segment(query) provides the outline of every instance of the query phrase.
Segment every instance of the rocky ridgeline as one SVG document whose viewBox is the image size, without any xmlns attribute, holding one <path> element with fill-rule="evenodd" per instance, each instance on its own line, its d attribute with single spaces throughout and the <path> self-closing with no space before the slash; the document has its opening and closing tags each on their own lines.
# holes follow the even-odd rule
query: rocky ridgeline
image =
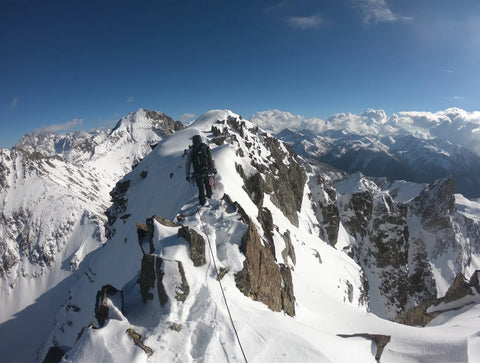
<svg viewBox="0 0 480 363">
<path fill-rule="evenodd" d="M 452 178 L 442 179 L 430 184 L 416 197 L 405 203 L 400 203 L 393 200 L 388 191 L 382 191 L 375 185 L 350 194 L 339 195 L 331 181 L 320 175 L 310 180 L 312 185 L 314 203 L 322 237 L 332 245 L 336 246 L 338 233 L 341 224 L 352 238 L 352 242 L 343 248 L 364 270 L 367 281 L 366 288 L 371 296 L 380 296 L 380 301 L 370 301 L 372 311 L 381 316 L 393 319 L 397 314 L 437 297 L 438 293 L 432 266 L 440 271 L 441 278 L 449 284 L 453 283 L 457 273 L 463 273 L 468 269 L 476 268 L 471 264 L 473 256 L 479 256 L 480 229 L 477 222 L 455 211 L 454 182 Z M 442 265 L 444 256 L 453 258 L 452 265 Z"/>
<path fill-rule="evenodd" d="M 447 312 L 461 309 L 465 307 L 480 302 L 480 285 L 479 280 L 480 272 L 478 269 L 471 277 L 468 281 L 463 274 L 459 273 L 450 287 L 442 298 L 436 298 L 423 302 L 414 308 L 400 314 L 395 318 L 395 322 L 412 326 L 425 326 L 439 315 Z"/>
<path fill-rule="evenodd" d="M 244 188 L 258 209 L 257 215 L 248 215 L 238 202 L 233 202 L 226 193 L 217 207 L 225 211 L 229 221 L 215 221 L 219 223 L 241 223 L 243 232 L 239 242 L 240 253 L 244 255 L 243 265 L 235 272 L 221 266 L 218 271 L 218 278 L 222 279 L 227 274 L 232 274 L 238 289 L 249 298 L 262 302 L 273 311 L 282 311 L 291 316 L 295 316 L 295 297 L 291 270 L 297 261 L 288 230 L 281 235 L 271 212 L 263 203 L 266 195 L 293 225 L 298 225 L 298 213 L 302 207 L 303 190 L 306 184 L 306 174 L 294 154 L 281 143 L 255 128 L 248 129 L 241 119 L 230 117 L 225 120 L 219 120 L 212 129 L 211 142 L 220 145 L 231 142 L 243 162 L 235 168 L 245 182 Z M 139 273 L 134 285 L 128 284 L 120 291 L 118 286 L 104 285 L 97 295 L 95 301 L 95 311 L 96 323 L 87 325 L 81 330 L 101 328 L 109 318 L 117 319 L 119 310 L 130 321 L 131 317 L 124 307 L 136 299 L 141 299 L 146 309 L 160 312 L 165 315 L 190 308 L 184 305 L 189 296 L 192 284 L 185 272 L 185 265 L 202 268 L 206 265 L 208 249 L 204 233 L 180 221 L 175 223 L 163 217 L 153 216 L 144 223 L 136 223 L 137 239 L 142 256 L 138 263 Z M 128 176 L 116 184 L 111 194 L 113 202 L 107 213 L 108 217 L 106 228 L 109 238 L 119 238 L 116 226 L 129 218 L 127 194 L 132 185 Z M 59 323 L 59 330 L 53 335 L 51 351 L 58 353 L 58 341 L 62 341 L 69 321 L 77 320 L 74 316 L 81 313 L 68 308 L 66 303 L 63 314 L 66 324 Z M 171 259 L 162 254 L 164 244 L 181 247 L 186 244 L 188 251 L 188 259 Z M 155 229 L 161 225 L 171 231 L 165 241 L 155 239 Z M 275 245 L 275 234 L 284 241 L 281 252 L 276 250 L 280 247 Z M 181 322 L 171 321 L 171 328 L 176 331 L 183 329 Z M 142 340 L 138 338 L 136 344 L 143 348 L 148 356 L 152 353 L 149 347 L 142 346 Z M 213 245 L 232 243 L 236 241 L 214 241 Z M 140 177 L 147 180 L 149 174 L 141 172 Z M 140 336 L 133 329 L 130 336 Z M 205 298 L 201 294 L 193 300 Z M 281 255 L 281 261 L 276 260 Z"/>
<path fill-rule="evenodd" d="M 226 142 L 235 146 L 237 155 L 241 157 L 245 164 L 236 164 L 235 168 L 244 181 L 244 188 L 259 210 L 257 216 L 248 216 L 237 202 L 233 203 L 227 195 L 223 196 L 230 209 L 239 211 L 244 224 L 248 226 L 240 247 L 245 256 L 244 268 L 235 275 L 237 286 L 245 295 L 262 302 L 275 311 L 283 310 L 290 315 L 295 315 L 293 286 L 290 267 L 296 262 L 295 254 L 288 231 L 280 236 L 285 243 L 285 247 L 280 253 L 283 261 L 277 261 L 277 257 L 273 234 L 278 232 L 270 210 L 263 205 L 264 196 L 269 196 L 272 202 L 289 220 L 294 225 L 298 226 L 298 214 L 302 205 L 303 192 L 307 179 L 306 174 L 295 154 L 282 143 L 255 127 L 248 128 L 243 120 L 230 116 L 224 120 L 219 120 L 212 126 L 210 142 L 220 146 Z M 115 234 L 115 221 L 130 217 L 126 213 L 128 202 L 126 196 L 130 183 L 129 178 L 119 181 L 111 193 L 113 204 L 107 211 L 108 221 L 106 225 L 107 235 L 112 238 Z M 148 177 L 145 173 L 142 177 Z"/>
<path fill-rule="evenodd" d="M 182 124 L 159 112 L 140 110 L 120 120 L 114 129 L 100 131 L 82 132 L 60 135 L 44 130 L 36 131 L 23 137 L 12 150 L 0 149 L 0 203 L 2 203 L 0 233 L 0 278 L 7 278 L 10 287 L 14 287 L 18 278 L 40 276 L 55 263 L 67 245 L 75 230 L 87 226 L 92 237 L 88 248 L 84 247 L 85 253 L 99 246 L 106 241 L 104 230 L 105 217 L 104 213 L 110 202 L 108 193 L 117 180 L 130 170 L 151 150 L 151 145 L 182 128 Z M 73 270 L 77 268 L 84 255 L 74 254 L 68 262 Z M 108 171 L 101 165 L 111 159 L 112 170 Z M 23 263 L 37 267 L 23 269 L 18 266 Z M 71 249 L 79 249 L 81 245 L 75 245 Z"/>
</svg>

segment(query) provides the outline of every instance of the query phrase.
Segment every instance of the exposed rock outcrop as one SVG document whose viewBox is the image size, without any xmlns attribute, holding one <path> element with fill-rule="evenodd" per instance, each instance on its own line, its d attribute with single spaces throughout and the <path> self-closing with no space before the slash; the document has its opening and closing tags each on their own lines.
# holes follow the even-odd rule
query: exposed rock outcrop
<svg viewBox="0 0 480 363">
<path fill-rule="evenodd" d="M 392 318 L 406 306 L 408 295 L 408 228 L 406 218 L 407 211 L 405 206 L 394 202 L 386 193 L 374 195 L 368 191 L 364 191 L 347 196 L 342 196 L 340 203 L 340 214 L 342 222 L 349 234 L 355 237 L 356 243 L 350 250 L 353 258 L 362 266 L 367 277 L 371 280 L 378 281 L 378 285 L 370 285 L 370 289 L 375 289 L 383 298 L 384 311 L 375 311 L 381 315 L 386 315 Z"/>
<path fill-rule="evenodd" d="M 189 244 L 190 252 L 193 263 L 196 267 L 200 266 L 206 263 L 205 248 L 205 241 L 203 237 L 194 230 L 187 226 L 182 226 L 178 231 L 178 236 L 186 239 Z"/>
<path fill-rule="evenodd" d="M 104 285 L 101 290 L 97 292 L 95 306 L 95 316 L 101 328 L 105 323 L 108 318 L 109 308 L 108 300 L 114 298 L 117 300 L 122 312 L 123 312 L 124 308 L 124 300 L 123 291 L 119 290 L 114 287 L 110 285 Z"/>
<path fill-rule="evenodd" d="M 276 263 L 275 258 L 270 249 L 266 247 L 261 243 L 261 239 L 256 228 L 251 221 L 247 231 L 242 239 L 241 250 L 246 256 L 243 269 L 236 274 L 235 278 L 237 287 L 247 296 L 249 296 L 253 299 L 265 303 L 271 310 L 276 311 L 284 310 L 287 315 L 294 316 L 295 312 L 293 286 L 290 269 L 284 265 L 280 266 Z"/>
<path fill-rule="evenodd" d="M 163 259 L 157 255 L 145 254 L 142 259 L 140 276 L 137 281 L 140 286 L 140 291 L 142 296 L 143 302 L 154 299 L 154 294 L 149 290 L 154 289 L 156 281 L 157 289 L 157 294 L 159 301 L 162 306 L 166 304 L 168 300 L 168 296 L 165 290 L 165 286 L 163 284 L 163 279 L 164 273 L 162 269 Z"/>
<path fill-rule="evenodd" d="M 464 271 L 473 262 L 471 256 L 480 253 L 480 232 L 479 223 L 456 211 L 453 178 L 440 179 L 425 187 L 418 196 L 404 203 L 393 200 L 388 191 L 380 188 L 385 180 L 370 180 L 360 175 L 349 177 L 348 185 L 356 185 L 352 194 L 338 194 L 329 178 L 318 176 L 310 180 L 313 202 L 321 232 L 323 238 L 334 244 L 341 224 L 352 238 L 350 244 L 341 248 L 361 265 L 368 283 L 370 294 L 381 297 L 381 301 L 370 306 L 376 314 L 392 319 L 401 312 L 436 298 L 438 294 L 433 267 L 438 270 L 443 280 L 453 283 L 456 273 Z M 451 262 L 449 266 L 440 266 L 446 255 Z"/>
<path fill-rule="evenodd" d="M 145 254 L 142 259 L 140 275 L 137 282 L 140 286 L 141 297 L 146 304 L 148 300 L 155 300 L 154 292 L 161 306 L 165 306 L 170 298 L 183 303 L 189 295 L 190 289 L 183 266 L 182 261 L 173 261 L 164 259 L 157 255 Z M 174 281 L 174 285 L 170 286 L 171 291 L 167 291 L 167 286 L 163 283 L 164 275 L 169 272 L 168 281 Z"/>
<path fill-rule="evenodd" d="M 294 225 L 298 227 L 298 213 L 301 209 L 304 189 L 307 179 L 306 172 L 299 162 L 296 154 L 284 144 L 277 139 L 264 134 L 259 135 L 259 127 L 247 128 L 245 122 L 229 116 L 226 122 L 241 139 L 245 148 L 239 147 L 237 151 L 237 155 L 244 156 L 248 151 L 251 161 L 251 165 L 257 172 L 247 176 L 240 165 L 236 165 L 237 170 L 244 180 L 244 188 L 261 212 L 265 194 L 269 195 L 274 205 L 279 208 L 282 212 Z M 226 128 L 222 130 L 215 128 L 216 139 L 225 138 L 230 134 Z M 262 155 L 258 141 L 260 135 L 262 143 L 270 155 Z M 236 135 L 235 139 L 239 142 Z"/>
<path fill-rule="evenodd" d="M 51 346 L 53 347 L 50 347 L 42 363 L 60 363 L 65 353 L 61 348 L 55 346 Z"/>
<path fill-rule="evenodd" d="M 377 362 L 381 362 L 381 357 L 385 347 L 390 341 L 392 336 L 377 334 L 363 333 L 359 333 L 357 334 L 348 334 L 350 335 L 343 334 L 339 334 L 337 335 L 343 338 L 360 337 L 362 337 L 371 340 L 376 343 L 376 349 L 375 358 Z"/>
<path fill-rule="evenodd" d="M 126 334 L 134 341 L 135 345 L 136 345 L 142 349 L 146 354 L 149 358 L 153 353 L 153 350 L 142 342 L 142 336 L 136 332 L 136 331 L 131 328 L 130 328 L 126 330 Z"/>
<path fill-rule="evenodd" d="M 461 299 L 471 295 L 478 295 L 480 291 L 479 279 L 480 271 L 476 270 L 468 282 L 462 273 L 458 274 L 450 288 L 447 291 L 444 297 L 424 302 L 412 309 L 400 314 L 395 318 L 395 322 L 412 326 L 425 326 L 439 315 L 452 310 L 456 310 L 473 303 L 474 301 Z"/>
<path fill-rule="evenodd" d="M 120 217 L 125 213 L 128 200 L 126 199 L 125 195 L 130 185 L 130 180 L 127 179 L 117 182 L 116 186 L 110 193 L 112 204 L 106 211 L 105 213 L 108 219 L 108 223 L 106 225 L 106 236 L 109 240 L 114 236 L 116 231 L 113 227 L 113 225 L 119 216 Z"/>
</svg>

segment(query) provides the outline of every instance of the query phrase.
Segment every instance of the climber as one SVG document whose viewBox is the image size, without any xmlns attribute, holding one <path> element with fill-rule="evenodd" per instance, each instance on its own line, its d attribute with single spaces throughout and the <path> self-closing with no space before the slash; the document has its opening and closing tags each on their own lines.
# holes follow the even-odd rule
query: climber
<svg viewBox="0 0 480 363">
<path fill-rule="evenodd" d="M 207 198 L 212 198 L 212 187 L 210 183 L 210 176 L 216 174 L 215 164 L 210 149 L 207 144 L 203 143 L 201 135 L 194 135 L 192 138 L 192 145 L 188 154 L 185 166 L 186 175 L 186 179 L 188 182 L 195 180 L 196 183 L 199 190 L 198 198 L 201 205 L 205 205 Z M 193 163 L 193 175 L 190 177 L 190 167 Z"/>
</svg>

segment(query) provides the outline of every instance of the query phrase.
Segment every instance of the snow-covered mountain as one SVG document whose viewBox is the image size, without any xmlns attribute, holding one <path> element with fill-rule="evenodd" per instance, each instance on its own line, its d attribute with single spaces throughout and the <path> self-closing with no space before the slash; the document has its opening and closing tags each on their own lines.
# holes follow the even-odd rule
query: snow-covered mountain
<svg viewBox="0 0 480 363">
<path fill-rule="evenodd" d="M 58 284 L 73 274 L 82 274 L 85 269 L 80 266 L 91 252 L 106 242 L 104 224 L 106 220 L 105 211 L 110 204 L 110 192 L 118 180 L 151 151 L 151 146 L 181 127 L 170 118 L 161 113 L 147 111 L 142 109 L 121 119 L 113 129 L 62 135 L 39 131 L 26 135 L 12 150 L 0 149 L 0 202 L 2 206 L 0 232 L 0 322 L 6 321 L 45 293 L 54 289 Z"/>
<path fill-rule="evenodd" d="M 107 167 L 115 162 L 94 161 L 109 173 L 112 202 L 102 220 L 107 222 L 105 231 L 87 253 L 79 254 L 76 273 L 68 272 L 74 255 L 64 252 L 65 258 L 54 254 L 53 264 L 63 261 L 58 270 L 71 274 L 58 287 L 43 286 L 45 293 L 34 304 L 0 326 L 0 353 L 6 362 L 38 360 L 72 362 L 155 362 L 159 361 L 250 362 L 359 362 L 480 361 L 480 339 L 477 334 L 480 303 L 478 276 L 480 204 L 454 193 L 452 179 L 447 178 L 424 184 L 353 175 L 300 159 L 287 145 L 256 125 L 227 110 L 209 111 L 185 129 L 145 142 L 145 158 L 133 156 L 137 149 L 127 142 L 116 151 L 117 162 L 127 159 L 138 165 L 119 181 Z M 60 143 L 53 141 L 32 142 L 28 154 L 41 153 L 42 176 L 62 180 L 57 168 L 66 168 L 76 160 L 84 164 L 77 172 L 87 195 L 92 192 L 87 181 L 102 171 L 86 166 L 106 149 L 108 140 Z M 201 134 L 211 147 L 218 171 L 215 193 L 207 206 L 197 211 L 196 188 L 185 181 L 185 156 L 194 134 Z M 126 130 L 118 140 L 131 140 L 137 125 L 147 125 L 141 135 L 150 131 L 145 110 L 125 118 Z M 43 311 L 56 312 L 55 320 L 45 316 L 42 328 L 29 319 Z M 72 234 L 64 249 L 75 253 L 79 238 Z M 89 160 L 78 150 L 89 149 L 87 145 L 97 145 Z M 62 220 L 62 210 L 57 206 L 58 214 L 52 212 L 53 221 Z M 6 333 L 25 328 L 22 338 Z M 411 327 L 392 322 L 398 312 L 397 321 L 426 328 Z M 30 264 L 52 269 L 45 261 Z M 149 143 L 158 141 L 158 145 L 148 154 Z M 63 297 L 63 306 L 43 306 L 57 303 Z M 65 150 L 65 154 L 51 154 L 52 150 Z M 70 157 L 71 163 L 54 164 Z M 25 338 L 33 343 L 24 348 Z M 30 286 L 42 280 L 30 279 Z M 41 338 L 37 332 L 50 332 Z M 76 231 L 88 231 L 85 225 Z"/>
<path fill-rule="evenodd" d="M 386 177 L 392 180 L 406 180 L 422 183 L 429 182 L 452 175 L 455 180 L 455 191 L 471 198 L 480 197 L 478 186 L 480 181 L 480 112 L 469 113 L 460 109 L 452 108 L 438 113 L 420 112 L 401 112 L 388 117 L 383 110 L 369 109 L 359 115 L 344 113 L 331 116 L 325 121 L 318 119 L 306 120 L 278 110 L 261 112 L 254 115 L 254 120 L 262 125 L 277 132 L 279 138 L 289 143 L 298 154 L 310 159 L 325 163 L 351 173 L 359 171 L 366 175 L 380 177 Z"/>
<path fill-rule="evenodd" d="M 388 137 L 380 135 L 364 135 L 348 132 L 344 130 L 330 130 L 317 134 L 309 130 L 295 131 L 285 129 L 276 136 L 289 143 L 296 152 L 306 158 L 315 160 L 335 167 L 350 173 L 361 172 L 366 175 L 376 177 L 386 177 L 391 180 L 406 180 L 421 183 L 427 183 L 443 177 L 453 176 L 455 180 L 455 188 L 457 192 L 471 198 L 480 198 L 480 156 L 469 149 L 440 138 L 425 138 L 412 135 L 393 135 Z"/>
<path fill-rule="evenodd" d="M 349 255 L 360 265 L 365 273 L 371 311 L 380 316 L 391 319 L 397 315 L 420 304 L 444 295 L 459 273 L 469 277 L 480 268 L 480 235 L 479 216 L 465 211 L 478 210 L 479 204 L 454 193 L 454 178 L 440 179 L 425 185 L 402 181 L 390 182 L 384 178 L 368 178 L 359 173 L 343 177 L 328 178 L 324 172 L 322 177 L 312 178 L 310 182 L 318 218 L 320 222 L 322 238 Z"/>
</svg>

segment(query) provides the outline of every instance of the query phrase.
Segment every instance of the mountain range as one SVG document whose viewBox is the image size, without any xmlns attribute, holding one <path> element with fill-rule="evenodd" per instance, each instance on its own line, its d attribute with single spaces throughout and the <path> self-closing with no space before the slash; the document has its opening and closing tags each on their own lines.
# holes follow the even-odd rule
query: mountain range
<svg viewBox="0 0 480 363">
<path fill-rule="evenodd" d="M 391 117 L 388 121 L 382 111 L 368 110 L 360 116 L 350 115 L 338 115 L 321 130 L 304 129 L 300 130 L 285 129 L 278 133 L 277 137 L 290 144 L 296 153 L 310 160 L 324 163 L 350 173 L 360 172 L 367 176 L 378 177 L 385 177 L 391 180 L 404 180 L 419 183 L 429 183 L 436 179 L 452 176 L 455 180 L 455 191 L 471 198 L 480 198 L 480 156 L 476 151 L 477 142 L 472 143 L 467 135 L 477 133 L 471 129 L 478 125 L 471 123 L 464 123 L 457 125 L 448 117 L 441 118 L 426 132 L 420 132 L 418 128 L 408 131 L 396 117 Z M 451 109 L 445 113 L 454 120 L 461 114 L 461 110 Z"/>
<path fill-rule="evenodd" d="M 140 110 L 121 119 L 114 129 L 62 135 L 40 132 L 27 135 L 11 150 L 1 149 L 0 175 L 2 207 L 0 286 L 1 290 L 0 351 L 5 362 L 28 361 L 64 362 L 245 361 L 361 362 L 474 361 L 480 358 L 480 341 L 478 337 L 480 241 L 480 204 L 458 193 L 459 173 L 433 175 L 441 159 L 447 168 L 477 165 L 475 156 L 449 142 L 406 135 L 383 139 L 340 132 L 285 131 L 277 136 L 227 110 L 211 110 L 186 127 L 160 112 Z M 213 197 L 206 207 L 198 207 L 195 187 L 185 181 L 185 157 L 193 136 L 199 133 L 210 146 L 218 169 Z M 355 164 L 385 170 L 392 159 L 414 174 L 407 161 L 423 162 L 424 179 L 410 181 L 380 173 L 368 176 L 348 167 Z"/>
</svg>

